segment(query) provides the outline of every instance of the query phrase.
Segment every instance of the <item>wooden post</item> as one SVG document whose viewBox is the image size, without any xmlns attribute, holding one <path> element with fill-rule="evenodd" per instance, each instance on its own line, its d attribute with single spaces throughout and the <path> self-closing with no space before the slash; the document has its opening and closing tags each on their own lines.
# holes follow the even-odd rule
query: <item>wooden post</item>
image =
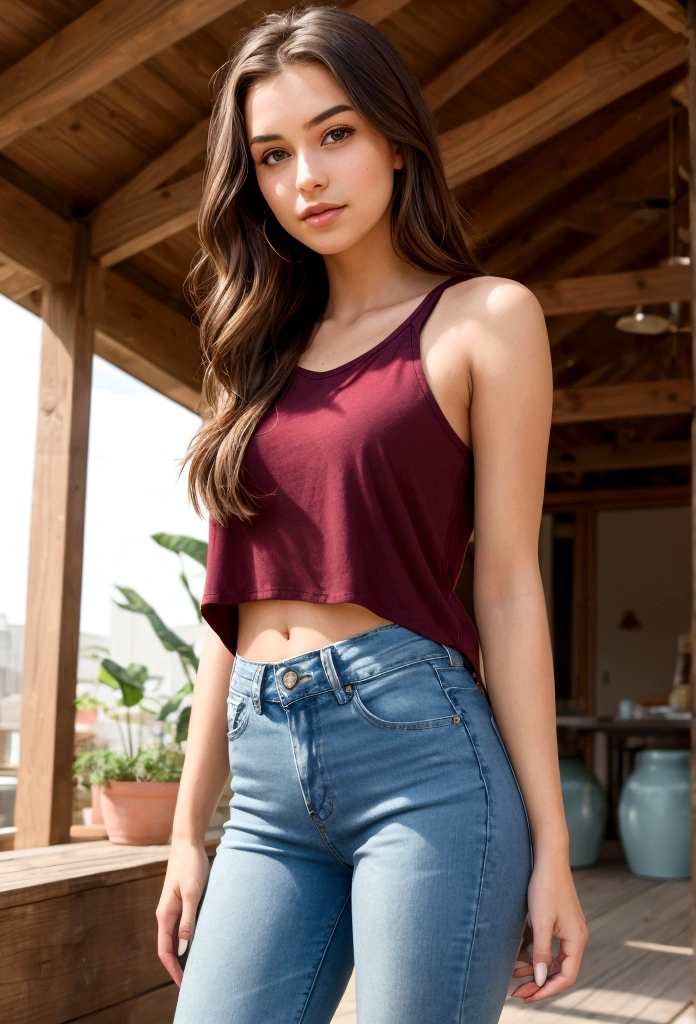
<svg viewBox="0 0 696 1024">
<path fill-rule="evenodd" d="M 89 225 L 76 222 L 72 282 L 67 285 L 46 285 L 42 297 L 43 330 L 29 558 L 20 754 L 15 819 L 16 827 L 15 848 L 29 848 L 69 842 L 72 819 L 72 772 L 76 683 L 78 652 L 89 415 L 94 344 L 94 307 L 100 271 L 90 260 Z"/>
<path fill-rule="evenodd" d="M 692 560 L 691 634 L 692 656 L 691 679 L 692 703 L 691 748 L 691 789 L 692 825 L 691 864 L 693 921 L 696 921 L 696 842 L 694 838 L 694 823 L 696 819 L 696 578 L 696 416 L 692 399 L 692 414 L 691 437 L 692 448 L 691 473 L 691 538 Z M 688 98 L 689 148 L 690 152 L 689 187 L 691 299 L 691 322 L 696 324 L 696 0 L 687 0 L 689 55 Z M 692 380 L 696 373 L 696 334 L 692 332 Z M 696 1002 L 696 970 L 695 966 L 692 996 Z M 692 395 L 696 395 L 696 388 L 692 388 Z"/>
</svg>

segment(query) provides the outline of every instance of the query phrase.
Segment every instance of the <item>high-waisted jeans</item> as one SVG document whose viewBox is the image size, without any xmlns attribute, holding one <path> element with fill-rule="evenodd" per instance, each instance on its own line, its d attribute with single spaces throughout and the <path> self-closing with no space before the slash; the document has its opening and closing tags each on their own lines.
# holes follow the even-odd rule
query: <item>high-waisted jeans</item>
<svg viewBox="0 0 696 1024">
<path fill-rule="evenodd" d="M 173 1024 L 330 1024 L 354 968 L 358 1024 L 496 1024 L 506 998 L 526 918 L 533 853 L 526 807 L 488 700 L 456 650 L 396 624 L 388 624 L 279 662 L 263 663 L 235 657 L 228 695 L 228 735 L 233 797 L 198 913 Z"/>
</svg>

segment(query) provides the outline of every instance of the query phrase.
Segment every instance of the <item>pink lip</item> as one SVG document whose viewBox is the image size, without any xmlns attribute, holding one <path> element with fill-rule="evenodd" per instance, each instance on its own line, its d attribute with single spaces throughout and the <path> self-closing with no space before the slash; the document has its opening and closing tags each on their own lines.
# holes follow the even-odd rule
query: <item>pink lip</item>
<svg viewBox="0 0 696 1024">
<path fill-rule="evenodd" d="M 331 223 L 335 220 L 345 207 L 343 206 L 337 206 L 323 209 L 315 213 L 310 213 L 302 218 L 308 225 L 320 227 Z"/>
</svg>

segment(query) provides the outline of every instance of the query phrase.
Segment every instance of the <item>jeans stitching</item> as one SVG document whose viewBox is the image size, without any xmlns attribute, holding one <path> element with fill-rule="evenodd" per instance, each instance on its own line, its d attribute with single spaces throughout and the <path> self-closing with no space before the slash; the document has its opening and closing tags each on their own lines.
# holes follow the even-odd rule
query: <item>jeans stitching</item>
<svg viewBox="0 0 696 1024">
<path fill-rule="evenodd" d="M 237 739 L 245 730 L 249 720 L 249 698 L 244 696 L 232 701 L 228 699 L 227 703 L 228 709 L 228 727 L 227 736 L 228 740 Z M 230 722 L 230 704 L 234 707 L 235 711 L 232 717 L 232 728 L 229 728 Z M 238 713 L 237 709 L 243 701 L 244 706 L 242 711 Z"/>
<path fill-rule="evenodd" d="M 478 752 L 465 719 L 462 714 L 461 721 L 465 728 L 479 768 L 479 773 L 483 783 L 486 797 L 486 834 L 483 859 L 479 884 L 469 953 L 464 980 L 464 987 L 461 1000 L 459 1024 L 463 1024 L 463 1016 L 471 964 L 476 935 L 485 870 L 489 843 L 490 825 L 490 802 L 488 789 Z"/>
<path fill-rule="evenodd" d="M 509 765 L 520 796 L 525 815 L 532 865 L 534 860 L 533 846 L 530 821 L 523 794 L 513 766 L 503 739 L 493 713 L 491 713 L 491 722 L 500 742 L 502 748 Z"/>
<path fill-rule="evenodd" d="M 425 658 L 391 667 L 376 673 L 372 675 L 355 680 L 343 681 L 346 683 L 350 682 L 350 685 L 357 686 L 361 683 L 369 681 L 399 669 L 426 662 L 432 662 L 447 659 L 446 655 Z M 292 699 L 284 702 L 284 706 L 288 708 L 299 701 L 313 697 L 321 696 L 326 693 L 334 693 L 333 687 L 329 687 L 322 690 L 314 691 L 308 694 L 299 694 Z"/>
<path fill-rule="evenodd" d="M 341 908 L 332 927 L 331 931 L 327 939 L 318 964 L 314 972 L 314 976 L 305 1000 L 300 1016 L 297 1020 L 296 1024 L 302 1024 L 314 988 L 327 952 L 338 925 L 351 897 L 350 890 Z"/>
<path fill-rule="evenodd" d="M 357 687 L 354 692 L 354 700 L 350 702 L 354 707 L 355 713 L 370 725 L 380 728 L 404 731 L 424 730 L 453 724 L 453 716 L 441 716 L 436 718 L 404 723 L 392 723 L 379 718 L 369 711 L 360 698 Z"/>
<path fill-rule="evenodd" d="M 324 829 L 320 819 L 311 812 L 307 807 L 307 812 L 316 830 L 329 850 L 339 863 L 346 867 L 351 868 L 351 865 L 344 861 L 333 847 Z M 307 806 L 307 799 L 305 792 L 295 747 L 295 743 L 289 723 L 286 719 L 290 740 L 293 759 L 303 800 Z"/>
</svg>

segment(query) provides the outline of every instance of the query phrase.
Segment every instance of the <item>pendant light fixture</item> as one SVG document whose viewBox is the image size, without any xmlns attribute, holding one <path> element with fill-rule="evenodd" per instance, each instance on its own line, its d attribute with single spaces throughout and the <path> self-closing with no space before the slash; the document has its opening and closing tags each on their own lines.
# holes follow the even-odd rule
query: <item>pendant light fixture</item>
<svg viewBox="0 0 696 1024">
<path fill-rule="evenodd" d="M 689 328 L 680 326 L 680 317 L 681 303 L 675 299 L 669 303 L 670 312 L 668 318 L 655 314 L 645 313 L 642 304 L 635 307 L 633 313 L 620 317 L 615 323 L 616 328 L 625 332 L 640 335 L 657 335 L 689 330 Z M 668 203 L 669 219 L 669 249 L 670 255 L 659 262 L 659 266 L 682 265 L 690 265 L 690 256 L 674 256 L 675 238 L 675 213 L 676 195 L 675 172 L 675 130 L 674 125 L 676 104 L 671 99 L 669 115 L 669 199 Z"/>
</svg>

